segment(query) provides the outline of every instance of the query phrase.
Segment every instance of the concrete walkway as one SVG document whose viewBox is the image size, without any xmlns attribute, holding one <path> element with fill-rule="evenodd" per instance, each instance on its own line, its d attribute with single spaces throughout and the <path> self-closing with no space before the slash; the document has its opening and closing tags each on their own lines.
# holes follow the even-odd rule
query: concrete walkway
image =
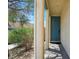
<svg viewBox="0 0 79 59">
<path fill-rule="evenodd" d="M 45 59 L 69 59 L 69 58 L 62 45 L 60 44 L 50 44 L 49 49 L 45 51 Z"/>
</svg>

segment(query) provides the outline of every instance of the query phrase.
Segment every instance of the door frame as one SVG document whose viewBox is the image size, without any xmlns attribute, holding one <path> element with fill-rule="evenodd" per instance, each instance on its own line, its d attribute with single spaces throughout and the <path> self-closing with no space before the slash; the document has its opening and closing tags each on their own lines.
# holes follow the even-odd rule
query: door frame
<svg viewBox="0 0 79 59">
<path fill-rule="evenodd" d="M 61 16 L 57 16 L 60 17 L 60 35 L 59 33 L 60 37 L 60 41 L 53 41 L 51 40 L 52 38 L 51 39 L 52 35 L 51 36 L 52 31 L 51 29 L 52 27 L 52 19 L 50 19 L 50 36 L 51 34 L 50 38 L 50 42 L 53 43 L 60 43 L 61 41 Z M 53 17 L 52 15 L 50 18 Z"/>
</svg>

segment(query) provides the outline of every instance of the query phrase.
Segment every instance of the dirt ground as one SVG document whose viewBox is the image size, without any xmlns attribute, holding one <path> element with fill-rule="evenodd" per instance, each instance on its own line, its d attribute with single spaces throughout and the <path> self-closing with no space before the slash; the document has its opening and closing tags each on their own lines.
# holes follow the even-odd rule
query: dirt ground
<svg viewBox="0 0 79 59">
<path fill-rule="evenodd" d="M 34 59 L 34 49 L 33 48 L 27 51 L 24 51 L 24 48 L 17 48 L 7 51 L 9 52 L 8 55 L 8 59 Z"/>
</svg>

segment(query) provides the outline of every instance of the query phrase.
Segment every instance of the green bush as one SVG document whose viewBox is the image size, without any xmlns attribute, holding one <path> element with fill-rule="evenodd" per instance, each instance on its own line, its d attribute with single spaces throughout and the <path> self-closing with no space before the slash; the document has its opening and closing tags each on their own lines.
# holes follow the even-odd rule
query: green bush
<svg viewBox="0 0 79 59">
<path fill-rule="evenodd" d="M 33 34 L 33 30 L 29 28 L 16 28 L 18 29 L 14 29 L 10 31 L 9 30 L 9 34 L 8 43 L 12 44 L 13 43 L 22 43 L 19 45 L 26 48 L 26 50 L 27 50 L 31 48 L 33 44 L 33 36 L 34 38 Z"/>
</svg>

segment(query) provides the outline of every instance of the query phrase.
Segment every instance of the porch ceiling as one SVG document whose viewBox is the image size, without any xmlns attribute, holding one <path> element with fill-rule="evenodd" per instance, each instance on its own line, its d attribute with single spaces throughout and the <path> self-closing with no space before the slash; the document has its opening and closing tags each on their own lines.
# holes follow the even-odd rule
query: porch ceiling
<svg viewBox="0 0 79 59">
<path fill-rule="evenodd" d="M 65 4 L 67 0 L 46 0 L 46 4 L 48 9 L 49 9 L 49 13 L 51 16 L 54 15 L 61 15 L 62 9 L 63 9 Z"/>
</svg>

